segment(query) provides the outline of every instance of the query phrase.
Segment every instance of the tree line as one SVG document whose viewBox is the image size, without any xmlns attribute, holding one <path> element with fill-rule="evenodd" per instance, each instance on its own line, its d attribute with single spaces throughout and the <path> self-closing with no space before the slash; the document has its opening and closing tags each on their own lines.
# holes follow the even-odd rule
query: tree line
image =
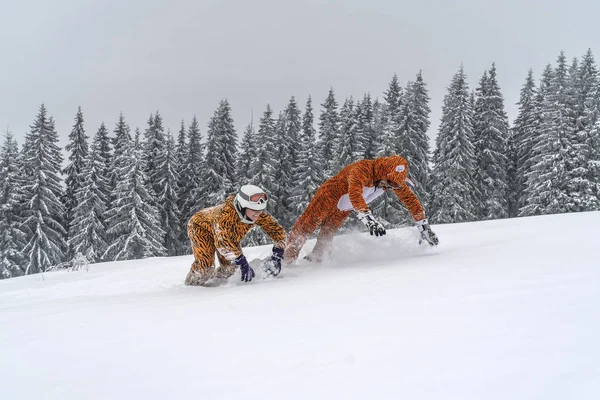
<svg viewBox="0 0 600 400">
<path fill-rule="evenodd" d="M 462 65 L 447 88 L 433 151 L 429 142 L 430 113 L 428 88 L 421 71 L 403 87 L 395 74 L 381 97 L 373 99 L 370 93 L 338 103 L 332 87 L 321 104 L 319 118 L 315 119 L 312 97 L 308 96 L 302 110 L 294 95 L 278 114 L 268 104 L 257 124 L 250 122 L 238 139 L 228 99 L 221 100 L 208 123 L 205 138 L 195 115 L 187 126 L 183 120 L 176 134 L 165 128 L 159 110 L 150 115 L 144 130 L 131 129 L 122 112 L 112 131 L 102 122 L 91 139 L 86 132 L 82 108 L 78 108 L 65 150 L 68 157 L 66 168 L 54 120 L 42 103 L 21 148 L 7 130 L 0 151 L 0 277 L 6 278 L 73 266 L 77 262 L 95 262 L 182 255 L 190 252 L 186 226 L 188 218 L 199 209 L 217 204 L 246 183 L 260 185 L 270 196 L 268 210 L 288 231 L 305 208 L 318 186 L 346 165 L 359 159 L 398 154 L 409 161 L 409 177 L 431 223 L 451 223 L 600 209 L 600 82 L 593 55 L 591 50 L 568 63 L 564 51 L 544 69 L 537 85 L 532 70 L 527 73 L 518 102 L 518 115 L 510 126 L 494 63 L 483 73 L 475 89 L 471 91 Z M 372 206 L 375 214 L 388 228 L 411 224 L 410 215 L 393 195 L 387 194 Z M 259 230 L 251 230 L 243 245 L 255 245 L 269 242 Z M 351 217 L 343 229 L 362 229 Z"/>
</svg>

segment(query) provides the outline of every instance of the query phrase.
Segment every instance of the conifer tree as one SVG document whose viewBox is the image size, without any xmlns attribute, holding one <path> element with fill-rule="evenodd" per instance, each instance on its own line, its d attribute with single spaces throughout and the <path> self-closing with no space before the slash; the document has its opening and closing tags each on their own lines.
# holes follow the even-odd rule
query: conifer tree
<svg viewBox="0 0 600 400">
<path fill-rule="evenodd" d="M 238 181 L 240 185 L 244 185 L 251 181 L 252 177 L 251 172 L 251 166 L 253 161 L 256 157 L 256 134 L 254 130 L 253 124 L 251 121 L 247 126 L 244 132 L 240 146 L 240 154 L 237 165 L 238 177 Z"/>
<path fill-rule="evenodd" d="M 587 50 L 577 70 L 571 71 L 572 79 L 576 84 L 572 89 L 574 100 L 575 126 L 573 135 L 574 157 L 571 161 L 571 177 L 568 188 L 571 193 L 579 196 L 577 210 L 582 211 L 600 210 L 600 176 L 598 167 L 600 163 L 600 137 L 598 137 L 597 124 L 600 114 L 600 84 L 597 67 L 591 50 Z"/>
<path fill-rule="evenodd" d="M 113 202 L 114 198 L 112 197 L 118 182 L 118 178 L 117 171 L 122 167 L 118 164 L 118 160 L 123 160 L 122 154 L 131 141 L 132 139 L 129 126 L 122 112 L 121 112 L 117 123 L 116 124 L 114 131 L 115 136 L 112 138 L 114 150 L 111 159 L 109 183 L 110 192 L 109 205 Z"/>
<path fill-rule="evenodd" d="M 396 74 L 395 73 L 384 96 L 385 105 L 383 117 L 383 130 L 377 156 L 388 156 L 397 154 L 402 144 L 403 140 L 401 136 L 400 127 L 402 115 L 403 93 Z"/>
<path fill-rule="evenodd" d="M 409 82 L 406 88 L 401 117 L 400 132 L 403 142 L 398 150 L 398 154 L 405 158 L 409 165 L 409 178 L 413 185 L 412 190 L 426 207 L 427 203 L 427 197 L 429 190 L 428 186 L 430 178 L 430 155 L 429 138 L 427 134 L 430 124 L 429 114 L 430 114 L 428 90 L 420 72 L 417 75 L 415 82 Z"/>
<path fill-rule="evenodd" d="M 360 157 L 370 159 L 376 158 L 377 150 L 379 143 L 379 138 L 378 133 L 375 127 L 375 120 L 374 107 L 372 102 L 370 93 L 366 93 L 360 103 L 360 117 L 356 124 L 358 124 L 357 129 L 360 140 L 363 153 Z"/>
<path fill-rule="evenodd" d="M 103 121 L 102 122 L 93 140 L 93 144 L 96 148 L 97 153 L 96 157 L 101 161 L 102 167 L 99 173 L 103 178 L 102 180 L 105 186 L 99 189 L 105 194 L 107 202 L 110 194 L 110 182 L 112 157 L 111 142 L 108 131 Z"/>
<path fill-rule="evenodd" d="M 568 195 L 566 190 L 567 170 L 566 160 L 567 154 L 566 142 L 571 133 L 566 131 L 570 126 L 564 106 L 564 98 L 562 89 L 566 76 L 566 64 L 563 59 L 555 72 L 548 64 L 543 72 L 538 94 L 540 122 L 532 150 L 531 164 L 533 168 L 526 174 L 525 205 L 520 212 L 523 216 L 566 212 L 569 201 Z M 556 76 L 560 70 L 560 77 Z"/>
<path fill-rule="evenodd" d="M 106 248 L 106 225 L 104 219 L 107 209 L 108 193 L 107 195 L 108 178 L 104 173 L 106 165 L 102 148 L 105 144 L 104 137 L 106 130 L 102 124 L 94 139 L 82 172 L 82 185 L 75 194 L 76 204 L 73 210 L 73 217 L 70 224 L 68 244 L 70 249 L 70 261 L 82 254 L 88 262 L 99 262 Z"/>
<path fill-rule="evenodd" d="M 333 88 L 330 88 L 328 95 L 325 101 L 321 106 L 323 108 L 319 118 L 319 128 L 318 149 L 320 156 L 325 179 L 334 175 L 334 168 L 335 152 L 337 145 L 339 134 L 339 127 L 338 104 L 335 98 Z"/>
<path fill-rule="evenodd" d="M 537 91 L 533 75 L 533 71 L 530 69 L 520 92 L 520 98 L 517 104 L 519 111 L 513 125 L 512 138 L 514 148 L 513 153 L 513 161 L 516 171 L 512 190 L 514 193 L 516 211 L 513 210 L 511 214 L 515 215 L 518 214 L 518 210 L 525 206 L 526 200 L 525 194 L 526 178 L 533 166 L 533 146 L 538 142 L 539 124 L 539 112 L 538 103 L 536 99 Z"/>
<path fill-rule="evenodd" d="M 495 63 L 489 70 L 485 72 L 476 91 L 477 95 L 475 104 L 473 130 L 474 131 L 476 164 L 475 183 L 480 197 L 478 207 L 478 213 L 479 219 L 495 219 L 508 217 L 508 182 L 507 169 L 508 165 L 507 148 L 509 129 L 508 121 L 504 107 L 504 101 L 497 81 Z"/>
<path fill-rule="evenodd" d="M 466 222 L 475 220 L 477 213 L 477 195 L 472 172 L 475 167 L 475 151 L 473 143 L 473 112 L 466 75 L 462 66 L 454 76 L 444 98 L 441 122 L 438 131 L 432 176 L 432 188 L 430 210 L 431 220 L 436 223 Z"/>
<path fill-rule="evenodd" d="M 73 217 L 72 212 L 77 203 L 76 202 L 75 194 L 82 186 L 83 179 L 82 172 L 85 167 L 84 163 L 88 155 L 88 137 L 85 132 L 83 114 L 80 106 L 75 117 L 75 122 L 69 137 L 69 142 L 66 147 L 66 151 L 70 152 L 69 159 L 69 163 L 63 171 L 66 176 L 65 182 L 66 186 L 65 194 L 63 200 L 66 210 L 65 227 L 69 226 Z"/>
<path fill-rule="evenodd" d="M 62 182 L 60 176 L 60 168 L 63 158 L 58 142 L 58 137 L 53 118 L 48 116 L 44 104 L 42 104 L 29 133 L 27 134 L 23 150 L 23 169 L 26 173 L 22 189 L 22 208 L 23 220 L 21 229 L 25 232 L 27 242 L 23 251 L 26 258 L 25 274 L 44 272 L 48 269 L 58 265 L 63 261 L 66 244 L 65 239 L 66 233 L 62 224 L 65 213 L 65 208 L 61 201 L 63 194 Z"/>
<path fill-rule="evenodd" d="M 259 122 L 258 135 L 260 141 L 257 140 L 256 152 L 257 156 L 253 163 L 251 168 L 252 172 L 252 184 L 262 187 L 271 196 L 275 185 L 273 179 L 274 173 L 272 161 L 275 150 L 273 141 L 275 129 L 275 122 L 272 116 L 273 112 L 269 103 Z"/>
<path fill-rule="evenodd" d="M 181 191 L 179 196 L 181 217 L 181 225 L 184 230 L 187 226 L 187 222 L 192 215 L 200 209 L 205 207 L 206 203 L 199 201 L 204 199 L 203 180 L 205 167 L 204 154 L 204 146 L 202 143 L 202 138 L 198 122 L 195 115 L 188 129 L 188 150 L 186 159 L 184 165 L 181 169 L 179 186 Z"/>
<path fill-rule="evenodd" d="M 158 201 L 160 205 L 161 226 L 165 234 L 164 245 L 169 256 L 181 255 L 185 253 L 184 244 L 182 241 L 183 233 L 183 224 L 181 224 L 181 215 L 177 203 L 178 195 L 179 168 L 176 157 L 176 148 L 173 136 L 168 131 L 166 139 L 166 144 L 163 149 L 163 153 L 160 158 L 160 163 L 158 167 L 161 172 L 161 180 L 158 182 L 159 192 L 157 193 Z"/>
<path fill-rule="evenodd" d="M 338 145 L 336 152 L 336 162 L 334 163 L 335 171 L 339 171 L 344 167 L 361 158 L 364 153 L 360 140 L 357 121 L 361 116 L 361 110 L 359 106 L 355 107 L 354 99 L 351 97 L 346 99 L 340 111 L 340 125 Z"/>
<path fill-rule="evenodd" d="M 204 172 L 203 191 L 205 195 L 204 199 L 197 195 L 196 209 L 200 209 L 205 205 L 214 205 L 224 200 L 226 196 L 233 193 L 236 182 L 235 171 L 235 164 L 237 160 L 237 149 L 235 133 L 229 105 L 227 100 L 222 100 L 219 104 L 209 122 L 208 126 L 206 148 L 206 167 Z M 229 143 L 233 140 L 233 146 Z"/>
<path fill-rule="evenodd" d="M 18 145 L 13 136 L 7 129 L 2 146 L 0 150 L 0 279 L 8 278 L 22 275 L 25 263 L 25 259 L 21 250 L 24 244 L 24 236 L 22 232 L 19 228 L 20 222 L 20 217 L 19 206 L 21 202 L 19 196 L 20 179 L 19 176 L 19 156 Z"/>
<path fill-rule="evenodd" d="M 295 208 L 293 213 L 295 220 L 304 212 L 316 190 L 323 181 L 322 172 L 320 168 L 316 146 L 316 132 L 313 125 L 314 121 L 311 96 L 309 96 L 306 103 L 305 110 L 302 121 L 302 128 L 300 142 L 300 151 L 298 157 L 298 162 L 293 175 L 296 183 L 291 199 Z"/>
<path fill-rule="evenodd" d="M 139 141 L 139 129 L 134 140 L 120 142 L 120 153 L 114 163 L 119 166 L 116 172 L 118 179 L 113 202 L 106 215 L 107 232 L 112 239 L 102 257 L 105 260 L 119 260 L 138 259 L 156 256 L 163 256 L 167 253 L 163 243 L 165 234 L 161 227 L 159 210 L 154 206 L 153 199 L 149 191 L 148 182 L 143 166 L 143 159 Z"/>
<path fill-rule="evenodd" d="M 188 151 L 188 146 L 186 137 L 187 137 L 185 125 L 182 118 L 180 129 L 177 136 L 176 155 L 177 164 L 182 168 L 186 164 Z M 180 196 L 180 194 L 177 195 Z"/>
</svg>

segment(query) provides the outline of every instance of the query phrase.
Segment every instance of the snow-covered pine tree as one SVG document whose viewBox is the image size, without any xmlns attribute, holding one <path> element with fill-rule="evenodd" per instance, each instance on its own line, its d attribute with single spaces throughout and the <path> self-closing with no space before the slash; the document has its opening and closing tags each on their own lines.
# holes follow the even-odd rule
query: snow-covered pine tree
<svg viewBox="0 0 600 400">
<path fill-rule="evenodd" d="M 525 191 L 527 176 L 531 171 L 533 167 L 533 146 L 538 142 L 539 126 L 539 109 L 537 99 L 537 91 L 533 75 L 533 71 L 530 68 L 525 82 L 520 91 L 520 98 L 517 104 L 519 109 L 517 117 L 514 122 L 512 132 L 513 153 L 511 163 L 515 165 L 516 170 L 512 188 L 513 195 L 516 203 L 515 208 L 510 215 L 518 215 L 520 209 L 525 206 L 526 202 Z"/>
<path fill-rule="evenodd" d="M 324 178 L 326 179 L 334 175 L 336 171 L 333 165 L 335 158 L 335 152 L 339 135 L 339 127 L 338 104 L 336 100 L 333 88 L 330 88 L 328 95 L 322 106 L 322 111 L 319 117 L 319 136 L 317 144 L 320 157 L 321 167 L 324 172 Z"/>
<path fill-rule="evenodd" d="M 373 134 L 376 139 L 374 143 L 375 148 L 371 158 L 377 157 L 378 151 L 382 141 L 385 123 L 385 115 L 387 112 L 386 105 L 382 103 L 376 98 L 374 102 L 372 107 L 373 111 Z M 367 158 L 367 152 L 365 149 L 365 158 Z"/>
<path fill-rule="evenodd" d="M 355 161 L 359 160 L 364 153 L 361 143 L 361 138 L 358 129 L 358 120 L 362 118 L 360 106 L 355 106 L 353 96 L 346 99 L 340 111 L 340 126 L 338 140 L 335 155 L 335 161 L 333 165 L 336 172 Z"/>
<path fill-rule="evenodd" d="M 430 174 L 430 153 L 429 138 L 427 134 L 430 124 L 430 111 L 428 90 L 422 76 L 422 72 L 420 70 L 414 82 L 409 82 L 406 87 L 400 129 L 400 135 L 403 139 L 401 146 L 398 150 L 398 154 L 405 158 L 408 162 L 409 166 L 408 170 L 410 179 L 414 184 L 413 191 L 417 196 L 425 208 L 428 203 L 428 198 Z"/>
<path fill-rule="evenodd" d="M 591 50 L 588 50 L 582 61 L 580 74 L 582 84 L 587 83 L 592 84 L 592 89 L 588 91 L 584 89 L 582 91 L 586 93 L 584 104 L 585 123 L 581 124 L 586 131 L 585 139 L 586 143 L 585 148 L 587 153 L 587 180 L 594 186 L 595 200 L 593 197 L 586 207 L 590 210 L 600 210 L 600 77 L 597 71 Z"/>
<path fill-rule="evenodd" d="M 111 158 L 110 169 L 109 184 L 110 192 L 109 205 L 113 203 L 113 194 L 115 191 L 118 181 L 118 175 L 117 171 L 121 168 L 117 161 L 123 159 L 122 155 L 126 148 L 128 146 L 132 139 L 129 126 L 122 112 L 121 112 L 117 123 L 113 132 L 116 135 L 112 138 L 113 150 L 114 150 Z"/>
<path fill-rule="evenodd" d="M 96 148 L 97 153 L 96 157 L 102 162 L 102 167 L 99 173 L 102 177 L 101 182 L 105 185 L 99 189 L 105 194 L 106 201 L 108 201 L 111 190 L 110 186 L 110 182 L 112 157 L 111 142 L 108 131 L 103 121 L 100 126 L 93 140 L 93 144 Z"/>
<path fill-rule="evenodd" d="M 590 211 L 600 209 L 600 177 L 597 165 L 600 161 L 600 149 L 598 145 L 599 139 L 595 133 L 594 128 L 600 114 L 600 84 L 598 78 L 598 72 L 592 52 L 588 50 L 575 70 L 575 62 L 569 73 L 573 98 L 575 126 L 572 141 L 574 148 L 573 158 L 570 162 L 570 177 L 568 187 L 571 197 L 576 197 L 578 207 L 573 211 Z"/>
<path fill-rule="evenodd" d="M 24 244 L 24 237 L 23 232 L 19 229 L 20 223 L 20 214 L 19 205 L 22 203 L 19 198 L 20 190 L 19 192 L 20 182 L 19 169 L 20 157 L 17 143 L 14 139 L 12 134 L 7 129 L 0 152 L 0 279 L 3 279 L 23 275 L 23 268 L 25 264 L 25 259 L 22 251 Z"/>
<path fill-rule="evenodd" d="M 255 161 L 257 154 L 256 132 L 255 132 L 253 120 L 251 120 L 244 132 L 240 145 L 240 155 L 238 159 L 237 169 L 239 186 L 251 183 L 253 181 L 252 170 L 252 165 Z M 244 239 L 242 241 L 242 246 L 254 246 L 263 243 L 267 243 L 267 240 L 261 230 L 251 229 Z"/>
<path fill-rule="evenodd" d="M 164 245 L 169 256 L 173 256 L 185 254 L 185 247 L 182 238 L 184 233 L 179 209 L 177 205 L 178 195 L 179 167 L 176 157 L 176 148 L 174 139 L 168 130 L 166 138 L 166 142 L 159 160 L 158 168 L 159 168 L 161 179 L 158 183 L 159 192 L 157 194 L 158 201 L 160 205 L 161 227 L 165 232 Z"/>
<path fill-rule="evenodd" d="M 323 178 L 316 147 L 316 132 L 314 128 L 314 120 L 312 104 L 312 98 L 309 96 L 306 103 L 305 110 L 302 121 L 302 129 L 300 137 L 300 151 L 298 157 L 298 162 L 293 174 L 296 184 L 291 198 L 294 209 L 294 221 L 303 213 L 318 187 L 323 182 Z"/>
<path fill-rule="evenodd" d="M 179 201 L 182 228 L 187 230 L 187 222 L 192 215 L 200 209 L 206 206 L 203 187 L 203 179 L 205 167 L 204 151 L 204 147 L 198 121 L 195 115 L 188 129 L 188 149 L 186 158 L 183 166 L 180 171 L 180 182 L 179 186 L 180 190 Z"/>
<path fill-rule="evenodd" d="M 234 193 L 234 185 L 236 184 L 235 169 L 235 164 L 237 160 L 237 141 L 230 108 L 227 100 L 222 100 L 209 121 L 207 133 L 206 152 L 206 160 L 202 190 L 202 194 L 198 193 L 195 196 L 197 200 L 195 209 L 199 209 L 205 206 L 215 205 L 221 202 L 230 194 Z M 230 145 L 229 141 L 233 141 L 233 146 Z"/>
<path fill-rule="evenodd" d="M 124 141 L 120 143 L 118 158 L 114 162 L 118 165 L 116 190 L 113 196 L 114 200 L 106 214 L 107 232 L 112 239 L 102 257 L 105 261 L 136 259 L 157 256 L 163 256 L 167 253 L 163 245 L 165 232 L 161 228 L 159 211 L 154 205 L 154 200 L 150 192 L 143 166 L 143 158 L 139 142 L 139 129 L 134 140 Z"/>
<path fill-rule="evenodd" d="M 475 183 L 480 196 L 478 208 L 478 217 L 483 220 L 504 218 L 508 217 L 508 180 L 507 171 L 508 167 L 507 146 L 509 131 L 508 119 L 504 107 L 504 102 L 497 79 L 495 63 L 489 71 L 485 71 L 480 81 L 480 85 L 477 90 L 473 122 L 473 130 L 475 142 L 475 154 L 476 158 Z"/>
<path fill-rule="evenodd" d="M 62 182 L 60 176 L 60 168 L 63 158 L 58 142 L 58 134 L 55 129 L 53 117 L 48 117 L 45 105 L 42 104 L 29 133 L 26 137 L 23 149 L 23 168 L 25 172 L 22 190 L 22 208 L 23 220 L 21 228 L 24 232 L 27 244 L 23 250 L 26 259 L 25 274 L 44 272 L 48 269 L 61 263 L 64 257 L 66 245 L 65 238 L 66 232 L 62 224 L 65 213 L 65 208 L 61 201 L 63 194 Z"/>
<path fill-rule="evenodd" d="M 397 74 L 394 75 L 384 95 L 384 99 L 385 103 L 383 119 L 383 130 L 377 152 L 377 156 L 385 156 L 396 155 L 402 144 L 403 140 L 400 134 L 400 127 L 402 115 L 403 92 L 398 80 Z"/>
<path fill-rule="evenodd" d="M 268 104 L 259 122 L 259 126 L 256 138 L 256 157 L 252 164 L 251 168 L 252 184 L 259 186 L 270 193 L 273 186 L 272 178 L 275 172 L 272 170 L 270 161 L 273 157 L 274 151 L 272 140 L 274 136 L 275 126 L 275 122 L 272 116 L 273 112 L 271 106 Z"/>
<path fill-rule="evenodd" d="M 359 105 L 360 111 L 360 117 L 357 128 L 359 134 L 362 150 L 361 158 L 370 159 L 375 159 L 377 152 L 377 148 L 379 144 L 379 140 L 378 131 L 375 129 L 374 110 L 373 104 L 370 93 L 366 93 Z"/>
<path fill-rule="evenodd" d="M 231 183 L 228 193 L 236 193 L 238 187 L 236 166 L 239 155 L 239 152 L 237 144 L 238 140 L 238 136 L 234 126 L 231 107 L 227 99 L 223 99 L 219 105 L 219 114 L 220 128 L 223 133 L 222 136 L 224 151 L 224 161 L 225 171 L 227 178 Z"/>
<path fill-rule="evenodd" d="M 290 181 L 290 170 L 286 167 L 288 163 L 285 159 L 288 154 L 287 143 L 285 143 L 285 129 L 286 122 L 284 114 L 282 110 L 274 122 L 274 135 L 272 140 L 273 156 L 269 161 L 270 167 L 274 174 L 271 179 L 272 185 L 270 189 L 270 194 L 269 205 L 272 215 L 281 222 L 284 217 L 290 217 L 286 210 L 286 200 L 289 200 L 289 194 L 287 196 L 286 183 Z"/>
<path fill-rule="evenodd" d="M 382 114 L 380 118 L 381 130 L 382 128 L 377 150 L 377 156 L 403 155 L 398 153 L 403 141 L 400 130 L 402 117 L 403 99 L 404 93 L 398 81 L 397 73 L 394 75 L 384 95 L 384 103 L 382 107 Z M 396 227 L 407 221 L 407 213 L 405 207 L 400 204 L 396 195 L 389 191 L 371 206 L 374 215 L 388 227 Z"/>
<path fill-rule="evenodd" d="M 251 166 L 253 161 L 256 157 L 255 131 L 253 125 L 253 121 L 246 126 L 240 145 L 240 154 L 238 161 L 237 168 L 238 176 L 237 180 L 240 186 L 246 184 L 251 181 L 252 177 L 251 172 Z"/>
<path fill-rule="evenodd" d="M 163 172 L 160 167 L 162 160 L 159 158 L 165 154 L 165 134 L 161 115 L 157 110 L 155 115 L 149 117 L 148 126 L 144 133 L 145 140 L 143 148 L 143 155 L 144 169 L 150 186 L 155 194 L 157 194 L 163 189 L 159 186 L 159 182 L 163 179 Z"/>
<path fill-rule="evenodd" d="M 566 103 L 566 87 L 567 71 L 564 53 L 560 54 L 556 71 L 549 64 L 543 71 L 538 93 L 540 108 L 540 123 L 533 148 L 531 165 L 532 169 L 526 175 L 527 179 L 525 192 L 526 204 L 521 211 L 521 215 L 527 216 L 532 215 L 559 213 L 569 211 L 570 199 L 566 189 L 568 168 L 567 159 L 570 148 L 569 139 L 572 135 L 573 123 L 572 115 Z"/>
<path fill-rule="evenodd" d="M 454 76 L 444 98 L 441 121 L 438 132 L 432 177 L 432 187 L 430 209 L 430 220 L 436 223 L 447 223 L 473 221 L 476 217 L 478 208 L 475 184 L 472 174 L 475 168 L 475 151 L 473 143 L 473 114 L 467 79 L 462 65 Z"/>
<path fill-rule="evenodd" d="M 94 139 L 90 151 L 84 165 L 81 176 L 82 176 L 81 186 L 75 193 L 76 204 L 73 210 L 73 217 L 70 223 L 68 244 L 70 251 L 69 262 L 73 263 L 77 257 L 84 256 L 87 261 L 92 263 L 99 262 L 107 247 L 106 225 L 104 220 L 107 208 L 108 196 L 106 191 L 108 187 L 108 179 L 104 171 L 106 164 L 105 155 L 102 148 L 105 144 L 105 129 L 102 124 Z"/>
<path fill-rule="evenodd" d="M 184 121 L 182 118 L 180 129 L 177 137 L 176 158 L 177 162 L 180 167 L 184 166 L 187 160 L 188 149 L 187 140 L 186 130 Z"/>
<path fill-rule="evenodd" d="M 75 122 L 69 136 L 69 142 L 65 148 L 67 152 L 70 152 L 69 159 L 69 163 L 62 172 L 66 175 L 65 182 L 66 188 L 64 196 L 62 200 L 66 210 L 65 223 L 65 229 L 70 226 L 73 216 L 73 210 L 77 203 L 76 201 L 75 194 L 83 185 L 83 179 L 82 172 L 85 167 L 84 163 L 88 155 L 88 137 L 85 132 L 84 125 L 84 120 L 81 106 L 79 106 L 75 118 Z M 68 260 L 72 255 L 69 250 L 67 256 Z"/>
<path fill-rule="evenodd" d="M 272 116 L 273 112 L 270 105 L 268 104 L 259 122 L 259 127 L 255 137 L 255 145 L 256 157 L 252 161 L 250 169 L 251 181 L 248 183 L 262 187 L 270 197 L 267 208 L 268 212 L 273 215 L 274 208 L 273 193 L 277 190 L 275 180 L 274 182 L 275 171 L 273 165 L 273 160 L 275 157 L 275 145 L 274 141 L 275 133 L 275 122 Z M 270 243 L 268 239 L 261 230 L 252 229 L 248 235 L 248 243 L 259 245 Z"/>
<path fill-rule="evenodd" d="M 294 180 L 294 171 L 297 166 L 300 148 L 301 114 L 294 96 L 292 95 L 278 122 L 282 129 L 276 129 L 276 147 L 278 151 L 275 181 L 278 183 L 278 192 L 276 196 L 279 200 L 277 204 L 279 209 L 276 214 L 276 218 L 286 229 L 290 229 L 296 219 L 293 205 L 291 199 L 292 194 L 297 183 Z"/>
<path fill-rule="evenodd" d="M 517 155 L 515 142 L 516 138 L 512 129 L 509 129 L 509 136 L 507 142 L 507 183 L 508 187 L 507 196 L 508 218 L 512 218 L 518 216 L 518 200 L 516 188 L 517 176 Z"/>
</svg>

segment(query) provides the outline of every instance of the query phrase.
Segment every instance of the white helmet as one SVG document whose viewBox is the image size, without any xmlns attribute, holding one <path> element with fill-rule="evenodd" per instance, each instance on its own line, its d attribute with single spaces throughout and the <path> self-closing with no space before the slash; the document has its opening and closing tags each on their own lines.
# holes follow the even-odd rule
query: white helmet
<svg viewBox="0 0 600 400">
<path fill-rule="evenodd" d="M 257 211 L 266 209 L 267 204 L 268 196 L 260 187 L 253 185 L 243 185 L 239 190 L 235 198 L 235 200 L 241 209 L 246 208 Z"/>
</svg>

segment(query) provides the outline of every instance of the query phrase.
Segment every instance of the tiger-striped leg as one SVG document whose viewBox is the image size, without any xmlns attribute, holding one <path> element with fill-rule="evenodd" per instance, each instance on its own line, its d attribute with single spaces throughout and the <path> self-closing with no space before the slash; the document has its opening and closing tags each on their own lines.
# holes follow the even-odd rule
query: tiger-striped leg
<svg viewBox="0 0 600 400">
<path fill-rule="evenodd" d="M 202 285 L 211 278 L 213 277 L 215 271 L 214 262 L 215 250 L 214 239 L 212 233 L 203 229 L 200 229 L 191 222 L 188 226 L 188 235 L 190 239 L 194 256 L 194 260 L 190 270 L 185 280 L 185 285 L 197 286 Z"/>
<path fill-rule="evenodd" d="M 328 216 L 323 223 L 317 237 L 316 243 L 311 253 L 307 258 L 319 262 L 323 260 L 324 255 L 331 252 L 332 242 L 337 232 L 351 213 L 350 211 L 343 211 L 337 210 Z"/>
<path fill-rule="evenodd" d="M 323 210 L 326 210 L 319 201 L 319 196 L 316 195 L 311 201 L 306 209 L 294 225 L 288 236 L 286 247 L 284 253 L 284 264 L 290 264 L 296 260 L 303 246 L 311 235 L 327 216 Z"/>
</svg>

